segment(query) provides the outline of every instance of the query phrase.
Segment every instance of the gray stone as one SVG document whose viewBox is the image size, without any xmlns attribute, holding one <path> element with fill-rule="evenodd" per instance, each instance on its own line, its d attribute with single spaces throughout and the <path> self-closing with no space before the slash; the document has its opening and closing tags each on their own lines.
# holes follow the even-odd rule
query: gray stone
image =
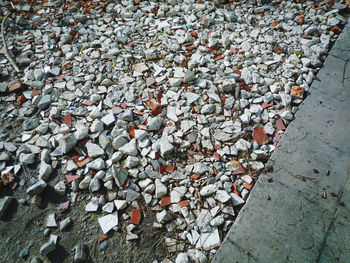
<svg viewBox="0 0 350 263">
<path fill-rule="evenodd" d="M 224 203 L 228 202 L 231 198 L 231 196 L 224 190 L 217 190 L 216 192 L 215 199 L 222 203 Z"/>
<path fill-rule="evenodd" d="M 188 263 L 190 262 L 188 253 L 179 253 L 176 258 L 175 263 Z"/>
<path fill-rule="evenodd" d="M 54 235 L 50 235 L 50 239 L 47 243 L 43 244 L 40 248 L 40 255 L 44 256 L 48 256 L 48 254 L 56 249 L 56 247 L 58 236 Z"/>
<path fill-rule="evenodd" d="M 91 192 L 96 192 L 100 190 L 101 184 L 98 178 L 94 177 L 96 178 L 94 178 L 90 181 L 89 188 Z"/>
<path fill-rule="evenodd" d="M 19 157 L 20 164 L 21 163 L 28 165 L 33 164 L 35 160 L 35 155 L 31 153 L 25 154 L 27 153 L 21 153 Z"/>
<path fill-rule="evenodd" d="M 127 190 L 126 201 L 131 202 L 132 202 L 139 198 L 140 195 L 141 194 L 131 189 L 129 189 Z"/>
<path fill-rule="evenodd" d="M 118 186 L 118 187 L 122 187 L 125 182 L 127 178 L 128 174 L 127 170 L 121 167 L 119 167 L 115 165 L 113 165 L 111 169 L 112 169 L 112 173 L 115 181 Z"/>
<path fill-rule="evenodd" d="M 172 218 L 171 214 L 166 210 L 162 210 L 162 211 L 156 214 L 156 218 L 158 222 L 159 223 L 161 224 L 167 222 L 171 220 Z"/>
<path fill-rule="evenodd" d="M 216 185 L 212 184 L 210 185 L 205 186 L 201 189 L 200 194 L 202 196 L 209 196 L 215 193 L 218 189 Z"/>
<path fill-rule="evenodd" d="M 85 245 L 82 243 L 77 244 L 74 248 L 74 263 L 81 263 L 86 261 L 87 257 L 86 258 Z"/>
<path fill-rule="evenodd" d="M 86 138 L 89 132 L 89 128 L 84 126 L 80 126 L 82 125 L 78 126 L 77 125 L 77 130 L 75 131 L 74 136 L 75 136 L 77 140 L 81 140 L 85 138 L 85 136 Z"/>
<path fill-rule="evenodd" d="M 59 140 L 59 148 L 62 152 L 64 154 L 68 153 L 72 148 L 76 145 L 77 141 L 76 137 L 72 134 L 67 134 L 69 135 L 66 135 Z"/>
<path fill-rule="evenodd" d="M 183 186 L 179 186 L 181 187 L 176 187 L 171 191 L 170 195 L 171 199 L 171 203 L 177 203 L 181 201 L 182 197 L 186 194 L 187 190 L 187 187 Z"/>
<path fill-rule="evenodd" d="M 162 137 L 160 141 L 160 152 L 163 157 L 169 157 L 169 155 L 173 152 L 174 148 L 174 146 L 170 143 L 169 142 L 167 138 L 166 137 Z"/>
<path fill-rule="evenodd" d="M 104 169 L 106 166 L 106 162 L 101 158 L 97 158 L 86 165 L 88 168 L 99 171 L 100 170 Z"/>
<path fill-rule="evenodd" d="M 28 188 L 26 192 L 28 195 L 33 196 L 39 194 L 46 188 L 47 184 L 45 181 L 41 180 L 39 180 L 39 181 Z"/>
<path fill-rule="evenodd" d="M 158 117 L 150 118 L 149 117 L 146 127 L 146 129 L 151 131 L 155 131 L 159 130 L 162 124 L 162 118 L 161 118 L 157 116 Z"/>
<path fill-rule="evenodd" d="M 88 142 L 86 145 L 87 151 L 89 156 L 93 158 L 98 157 L 104 155 L 104 151 L 99 145 Z"/>
<path fill-rule="evenodd" d="M 155 194 L 155 198 L 161 198 L 161 197 L 166 195 L 168 190 L 167 191 L 167 187 L 163 184 L 161 182 L 159 179 L 156 179 L 155 182 L 155 188 L 156 186 Z"/>
<path fill-rule="evenodd" d="M 38 103 L 38 108 L 41 110 L 43 110 L 49 107 L 51 103 L 51 96 L 49 95 L 42 95 Z"/>
<path fill-rule="evenodd" d="M 189 70 L 187 70 L 184 75 L 184 82 L 187 83 L 191 82 L 191 81 L 195 80 L 195 73 L 193 71 Z"/>
<path fill-rule="evenodd" d="M 214 112 L 215 110 L 215 105 L 211 104 L 205 104 L 201 109 L 201 114 L 210 114 Z"/>
<path fill-rule="evenodd" d="M 11 204 L 14 199 L 14 198 L 10 196 L 7 196 L 0 198 L 0 220 L 3 219 L 7 212 L 10 207 Z"/>
<path fill-rule="evenodd" d="M 113 114 L 108 114 L 104 116 L 101 120 L 107 127 L 113 124 L 113 122 L 114 124 L 116 120 Z"/>
<path fill-rule="evenodd" d="M 219 141 L 226 142 L 232 140 L 233 136 L 232 134 L 225 133 L 225 132 L 221 130 L 217 130 L 214 134 L 214 138 Z"/>
<path fill-rule="evenodd" d="M 136 143 L 136 139 L 131 139 L 130 142 L 126 143 L 126 144 L 119 148 L 119 151 L 125 154 L 129 155 L 136 156 L 138 152 Z"/>
<path fill-rule="evenodd" d="M 219 234 L 218 229 L 213 230 L 215 231 L 204 233 L 202 233 L 197 244 L 196 248 L 200 248 L 206 251 L 208 251 L 215 248 L 220 246 L 221 242 L 220 243 L 220 238 Z"/>
<path fill-rule="evenodd" d="M 52 172 L 52 168 L 51 165 L 47 164 L 46 162 L 42 161 L 40 165 L 39 174 L 39 179 L 45 181 L 47 181 L 49 178 Z"/>
<path fill-rule="evenodd" d="M 65 195 L 66 191 L 66 186 L 64 182 L 62 181 L 60 181 L 56 183 L 54 187 L 54 190 L 59 194 L 62 196 Z"/>
<path fill-rule="evenodd" d="M 23 130 L 27 131 L 32 130 L 37 127 L 39 126 L 39 119 L 35 119 L 37 118 L 33 119 L 29 119 L 24 121 L 22 125 Z"/>
<path fill-rule="evenodd" d="M 118 226 L 118 213 L 117 211 L 112 214 L 107 215 L 99 218 L 98 221 L 103 232 L 105 234 L 107 233 L 115 227 Z"/>
<path fill-rule="evenodd" d="M 59 227 L 60 231 L 66 231 L 72 223 L 72 219 L 69 217 L 65 219 L 61 221 L 60 220 Z"/>
</svg>

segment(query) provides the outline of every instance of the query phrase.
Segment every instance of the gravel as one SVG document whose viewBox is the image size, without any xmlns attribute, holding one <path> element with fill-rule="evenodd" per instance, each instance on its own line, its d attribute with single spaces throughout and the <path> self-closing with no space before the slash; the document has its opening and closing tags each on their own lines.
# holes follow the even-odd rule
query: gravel
<svg viewBox="0 0 350 263">
<path fill-rule="evenodd" d="M 22 72 L 16 73 L 4 57 L 0 62 L 1 119 L 12 121 L 15 115 L 23 119 L 21 138 L 6 137 L 0 132 L 0 168 L 3 186 L 7 187 L 10 176 L 21 177 L 18 166 L 37 166 L 38 174 L 26 186 L 28 196 L 39 196 L 48 184 L 62 197 L 72 198 L 84 192 L 85 212 L 98 214 L 98 221 L 104 234 L 123 225 L 119 221 L 129 221 L 130 215 L 127 209 L 146 206 L 156 213 L 155 229 L 161 227 L 168 231 L 168 237 L 161 241 L 167 246 L 174 262 L 209 262 L 226 234 L 270 156 L 307 93 L 331 46 L 345 22 L 338 9 L 346 9 L 337 2 L 333 8 L 324 1 L 296 3 L 292 1 L 249 1 L 233 2 L 224 6 L 221 1 L 135 1 L 110 2 L 105 5 L 73 6 L 57 1 L 55 8 L 32 6 L 32 18 L 36 23 L 36 29 L 29 27 L 15 35 L 6 31 L 8 46 Z M 42 245 L 39 253 L 44 256 L 56 249 L 57 236 L 51 235 L 50 240 Z M 84 247 L 80 242 L 74 249 L 74 262 L 83 262 L 86 258 Z M 72 218 L 60 220 L 60 230 L 68 232 Z M 129 228 L 126 239 L 130 242 L 140 237 Z M 67 183 L 64 178 L 75 173 L 78 179 Z M 3 204 L 1 215 L 6 210 L 5 199 L 1 199 Z M 181 244 L 174 247 L 179 238 Z M 14 14 L 7 19 L 14 20 Z"/>
</svg>

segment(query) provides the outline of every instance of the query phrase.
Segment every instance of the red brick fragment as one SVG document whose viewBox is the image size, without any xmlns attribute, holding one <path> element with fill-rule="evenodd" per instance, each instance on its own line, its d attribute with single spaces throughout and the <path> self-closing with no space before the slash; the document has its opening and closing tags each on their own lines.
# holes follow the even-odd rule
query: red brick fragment
<svg viewBox="0 0 350 263">
<path fill-rule="evenodd" d="M 65 175 L 66 179 L 68 183 L 72 182 L 72 181 L 77 179 L 80 178 L 80 175 Z"/>
<path fill-rule="evenodd" d="M 100 243 L 107 239 L 107 236 L 101 235 L 98 237 L 98 242 Z"/>
<path fill-rule="evenodd" d="M 69 199 L 68 201 L 62 203 L 58 206 L 58 210 L 63 211 L 67 210 L 69 207 L 70 203 Z"/>
<path fill-rule="evenodd" d="M 72 122 L 71 113 L 66 114 L 62 119 L 62 122 L 69 126 L 70 128 L 72 124 Z"/>
<path fill-rule="evenodd" d="M 21 80 L 16 80 L 8 84 L 7 89 L 8 87 L 9 92 L 17 92 L 22 89 L 23 85 L 22 87 L 22 83 Z"/>
<path fill-rule="evenodd" d="M 193 174 L 190 178 L 194 180 L 196 180 L 200 178 L 200 174 Z"/>
<path fill-rule="evenodd" d="M 214 61 L 217 61 L 222 59 L 225 57 L 222 55 L 218 55 L 220 56 L 216 56 L 214 59 Z"/>
<path fill-rule="evenodd" d="M 338 25 L 334 25 L 336 26 L 332 26 L 330 30 L 332 32 L 335 34 L 340 34 L 342 30 Z"/>
<path fill-rule="evenodd" d="M 262 103 L 262 105 L 261 105 L 263 109 L 268 108 L 272 106 L 273 106 L 274 102 L 272 101 L 269 103 Z"/>
<path fill-rule="evenodd" d="M 88 163 L 94 159 L 92 157 L 88 157 L 83 160 L 81 161 L 76 161 L 76 164 L 79 166 L 77 167 L 82 167 L 86 165 Z"/>
<path fill-rule="evenodd" d="M 160 174 L 164 174 L 165 172 L 165 167 L 161 165 L 159 167 L 159 172 Z"/>
<path fill-rule="evenodd" d="M 240 194 L 237 190 L 237 186 L 236 183 L 232 183 L 232 189 L 233 193 L 239 196 L 240 196 Z"/>
<path fill-rule="evenodd" d="M 37 89 L 33 89 L 31 93 L 31 97 L 33 97 L 37 95 L 40 95 L 41 93 L 41 91 Z"/>
<path fill-rule="evenodd" d="M 22 104 L 27 101 L 26 100 L 26 99 L 24 95 L 22 95 L 17 98 L 17 103 L 21 105 Z"/>
<path fill-rule="evenodd" d="M 245 172 L 245 171 L 243 167 L 240 167 L 237 169 L 233 172 L 232 171 L 232 175 L 237 175 L 246 173 Z"/>
<path fill-rule="evenodd" d="M 140 210 L 136 209 L 134 209 L 132 210 L 131 221 L 129 221 L 133 224 L 139 225 L 138 224 L 140 223 L 141 219 L 141 215 L 142 215 Z"/>
<path fill-rule="evenodd" d="M 266 133 L 265 132 L 263 127 L 257 127 L 253 129 L 253 137 L 254 139 L 260 146 L 266 144 L 267 142 L 268 137 Z"/>
<path fill-rule="evenodd" d="M 277 130 L 286 130 L 286 127 L 282 119 L 283 118 L 279 118 L 276 122 L 276 126 Z"/>
<path fill-rule="evenodd" d="M 274 137 L 274 141 L 278 143 L 280 140 L 282 136 L 280 135 L 282 134 L 276 133 Z"/>
<path fill-rule="evenodd" d="M 173 166 L 167 166 L 166 168 L 165 166 L 165 171 L 169 173 L 172 173 L 175 169 L 175 167 Z"/>
<path fill-rule="evenodd" d="M 245 188 L 250 191 L 252 188 L 254 183 L 248 184 L 250 183 L 244 182 L 243 184 L 244 188 Z"/>
<path fill-rule="evenodd" d="M 187 46 L 186 49 L 186 50 L 190 51 L 197 48 L 196 47 L 195 45 L 189 45 L 191 46 Z"/>
<path fill-rule="evenodd" d="M 177 204 L 181 207 L 185 207 L 189 206 L 189 204 L 187 200 L 182 200 L 184 201 L 181 201 Z"/>
<path fill-rule="evenodd" d="M 161 207 L 163 207 L 167 206 L 171 204 L 171 200 L 170 196 L 165 196 L 161 197 Z"/>
<path fill-rule="evenodd" d="M 94 105 L 93 104 L 93 102 L 89 100 L 87 100 L 85 99 L 82 103 L 83 105 L 88 106 Z"/>
</svg>

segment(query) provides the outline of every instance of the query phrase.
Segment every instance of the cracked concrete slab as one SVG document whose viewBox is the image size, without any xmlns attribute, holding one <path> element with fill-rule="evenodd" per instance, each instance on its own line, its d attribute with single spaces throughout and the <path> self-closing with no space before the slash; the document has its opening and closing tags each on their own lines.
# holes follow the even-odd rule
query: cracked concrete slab
<svg viewBox="0 0 350 263">
<path fill-rule="evenodd" d="M 342 82 L 344 63 L 350 56 L 350 25 L 349 22 L 335 44 L 309 91 L 308 96 L 301 106 L 293 121 L 288 127 L 285 133 L 268 164 L 275 168 L 272 173 L 261 175 L 247 201 L 214 258 L 212 262 L 240 262 L 339 262 L 350 259 L 350 142 L 349 138 L 350 124 L 350 67 L 348 63 L 344 76 L 344 86 Z"/>
</svg>

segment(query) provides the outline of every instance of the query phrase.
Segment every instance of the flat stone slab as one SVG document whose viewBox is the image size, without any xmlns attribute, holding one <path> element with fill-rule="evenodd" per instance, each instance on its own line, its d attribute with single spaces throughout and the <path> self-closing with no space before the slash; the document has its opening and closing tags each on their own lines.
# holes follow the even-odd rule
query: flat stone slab
<svg viewBox="0 0 350 263">
<path fill-rule="evenodd" d="M 261 175 L 248 199 L 215 256 L 212 262 L 240 262 L 344 262 L 350 258 L 350 252 L 349 248 L 350 238 L 349 218 L 350 198 L 350 142 L 349 138 L 350 124 L 350 62 L 346 67 L 343 86 L 342 81 L 343 69 L 346 59 L 350 57 L 350 24 L 347 24 L 318 74 L 309 91 L 308 96 L 295 116 L 295 120 L 290 124 L 268 163 L 274 167 L 273 172 Z"/>
</svg>

